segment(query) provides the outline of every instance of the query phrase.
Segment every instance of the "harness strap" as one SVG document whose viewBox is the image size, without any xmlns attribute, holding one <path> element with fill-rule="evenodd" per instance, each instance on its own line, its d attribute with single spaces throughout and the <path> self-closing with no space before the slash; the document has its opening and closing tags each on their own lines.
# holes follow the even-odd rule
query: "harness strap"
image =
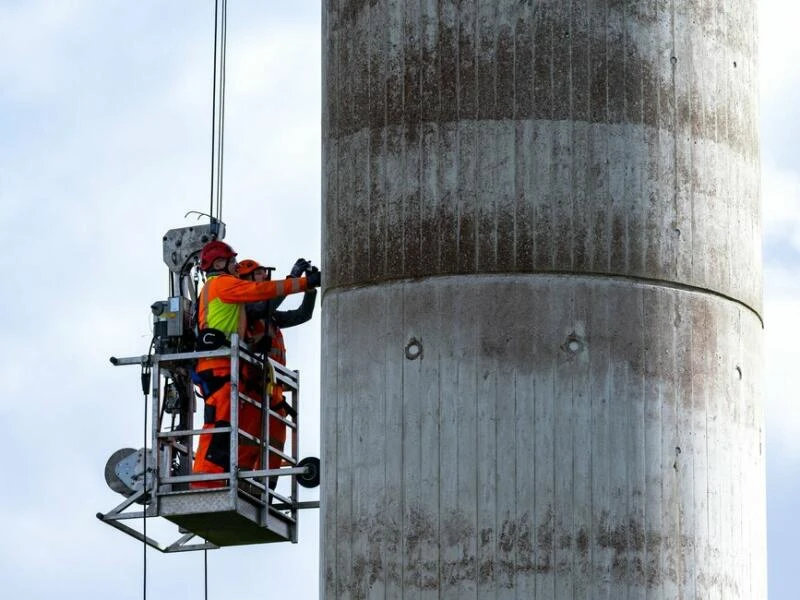
<svg viewBox="0 0 800 600">
<path fill-rule="evenodd" d="M 210 371 L 195 372 L 193 369 L 191 375 L 192 382 L 200 388 L 202 398 L 207 399 L 222 388 L 230 379 L 230 377 L 224 376 L 216 376 Z"/>
</svg>

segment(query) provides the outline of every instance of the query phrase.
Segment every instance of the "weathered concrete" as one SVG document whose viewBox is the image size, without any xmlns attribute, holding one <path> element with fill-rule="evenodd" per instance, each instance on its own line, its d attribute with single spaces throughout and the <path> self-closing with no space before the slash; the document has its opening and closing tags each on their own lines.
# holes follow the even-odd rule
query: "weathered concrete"
<svg viewBox="0 0 800 600">
<path fill-rule="evenodd" d="M 341 0 L 323 4 L 323 249 L 323 598 L 762 598 L 766 597 L 764 471 L 762 450 L 760 216 L 756 95 L 755 3 L 751 0 L 598 2 Z"/>
</svg>

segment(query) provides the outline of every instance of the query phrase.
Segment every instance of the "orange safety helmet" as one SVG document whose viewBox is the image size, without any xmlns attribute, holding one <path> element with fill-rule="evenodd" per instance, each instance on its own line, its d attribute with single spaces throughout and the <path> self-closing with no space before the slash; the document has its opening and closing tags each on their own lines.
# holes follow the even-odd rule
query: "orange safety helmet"
<svg viewBox="0 0 800 600">
<path fill-rule="evenodd" d="M 207 271 L 212 267 L 215 260 L 222 258 L 230 259 L 238 254 L 227 244 L 218 240 L 214 240 L 209 242 L 202 248 L 200 256 L 200 270 Z"/>
<path fill-rule="evenodd" d="M 246 276 L 252 274 L 255 270 L 260 269 L 265 269 L 257 261 L 250 259 L 244 259 L 238 263 L 239 265 L 239 276 Z"/>
</svg>

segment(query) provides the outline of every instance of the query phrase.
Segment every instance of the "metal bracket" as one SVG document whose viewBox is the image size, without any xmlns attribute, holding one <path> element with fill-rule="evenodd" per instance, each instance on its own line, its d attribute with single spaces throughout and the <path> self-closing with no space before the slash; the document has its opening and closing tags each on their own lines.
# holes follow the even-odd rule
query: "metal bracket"
<svg viewBox="0 0 800 600">
<path fill-rule="evenodd" d="M 206 243 L 215 239 L 224 239 L 225 233 L 225 224 L 215 220 L 212 224 L 186 227 L 169 230 L 163 237 L 163 259 L 169 270 L 173 273 L 180 273 L 185 272 L 194 254 L 198 253 Z"/>
</svg>

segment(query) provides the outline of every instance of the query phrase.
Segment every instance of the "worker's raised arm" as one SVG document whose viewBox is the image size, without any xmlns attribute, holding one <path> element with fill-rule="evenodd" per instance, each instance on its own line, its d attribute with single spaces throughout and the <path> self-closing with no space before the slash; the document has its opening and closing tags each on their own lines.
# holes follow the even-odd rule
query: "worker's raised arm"
<svg viewBox="0 0 800 600">
<path fill-rule="evenodd" d="M 296 309 L 285 311 L 276 311 L 272 314 L 276 324 L 282 328 L 286 328 L 296 326 L 304 323 L 308 321 L 312 318 L 316 299 L 316 290 L 309 290 L 304 295 L 301 305 Z"/>
<path fill-rule="evenodd" d="M 290 278 L 282 280 L 257 282 L 242 280 L 232 276 L 221 276 L 216 289 L 217 297 L 225 303 L 244 303 L 270 299 L 306 291 L 309 287 L 309 281 L 306 277 L 298 278 Z"/>
</svg>

